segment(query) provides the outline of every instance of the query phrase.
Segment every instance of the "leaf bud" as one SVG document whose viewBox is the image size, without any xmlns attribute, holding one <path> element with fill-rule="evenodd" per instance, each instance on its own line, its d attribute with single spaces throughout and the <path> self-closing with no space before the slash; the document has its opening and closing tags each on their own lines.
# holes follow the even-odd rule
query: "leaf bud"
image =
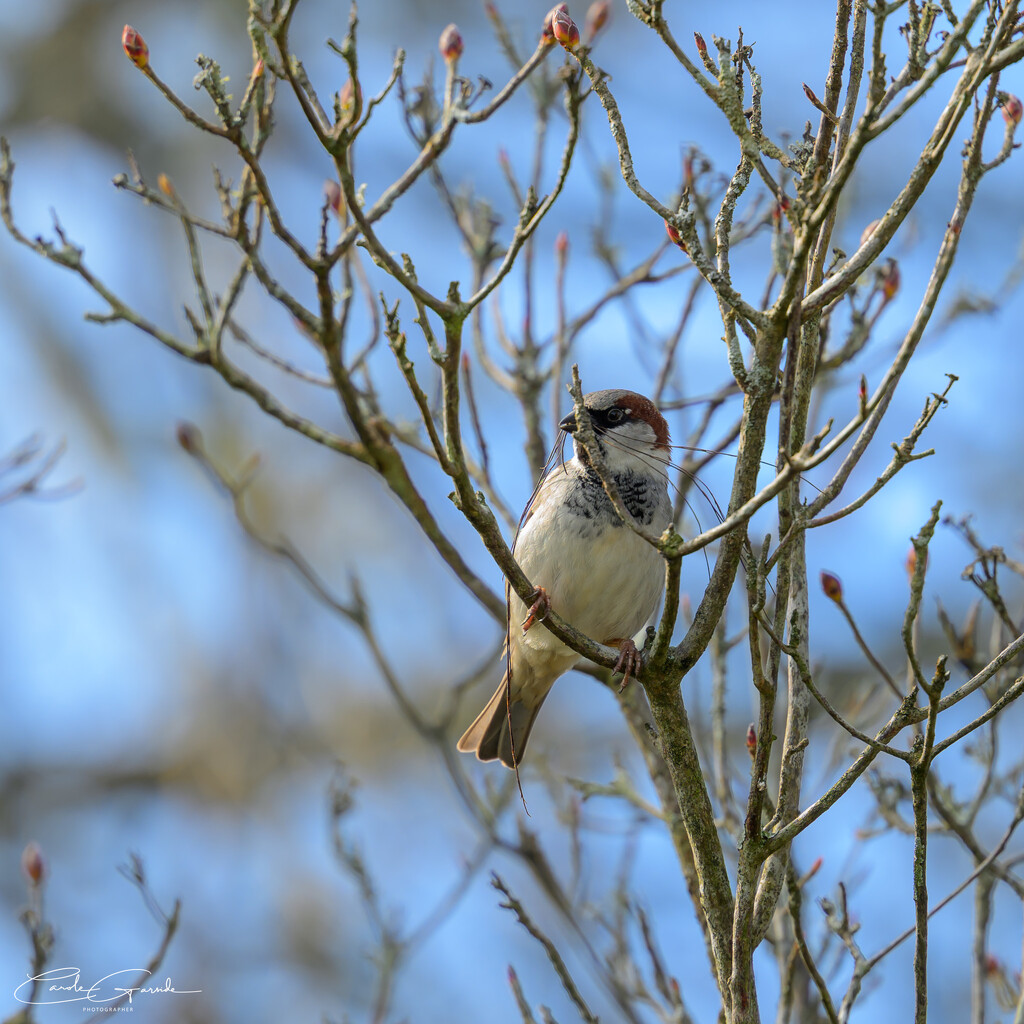
<svg viewBox="0 0 1024 1024">
<path fill-rule="evenodd" d="M 591 44 L 596 36 L 606 25 L 610 16 L 610 0 L 595 0 L 588 9 L 585 18 L 583 37 L 587 45 Z"/>
<path fill-rule="evenodd" d="M 843 598 L 842 584 L 838 577 L 826 571 L 822 571 L 820 577 L 822 589 L 826 596 L 837 604 L 842 604 Z"/>
<path fill-rule="evenodd" d="M 202 436 L 198 428 L 192 423 L 185 421 L 180 421 L 176 428 L 176 439 L 180 447 L 189 454 L 194 455 L 200 451 L 202 446 Z"/>
<path fill-rule="evenodd" d="M 666 220 L 665 225 L 666 231 L 669 238 L 673 243 L 685 253 L 688 252 L 686 244 L 679 231 L 670 221 Z"/>
<path fill-rule="evenodd" d="M 917 550 L 912 546 L 908 552 L 905 562 L 905 567 L 908 577 L 912 580 L 917 568 Z M 928 559 L 926 554 L 925 563 L 925 568 L 927 571 Z"/>
<path fill-rule="evenodd" d="M 568 17 L 568 7 L 566 3 L 559 3 L 548 12 L 544 19 L 541 37 L 542 42 L 553 44 L 555 40 L 554 30 L 552 22 L 555 15 L 560 12 L 564 12 Z"/>
<path fill-rule="evenodd" d="M 339 110 L 345 123 L 349 124 L 355 120 L 361 110 L 362 102 L 362 97 L 360 85 L 350 77 L 345 83 L 339 92 L 337 98 Z"/>
<path fill-rule="evenodd" d="M 895 259 L 889 258 L 879 271 L 878 281 L 886 303 L 894 297 L 900 286 L 901 278 L 899 267 Z"/>
<path fill-rule="evenodd" d="M 439 51 L 447 63 L 454 63 L 462 55 L 464 47 L 463 39 L 456 25 L 452 22 L 442 31 L 439 41 Z"/>
<path fill-rule="evenodd" d="M 30 882 L 34 886 L 40 885 L 46 875 L 46 866 L 40 846 L 34 841 L 30 841 L 25 847 L 22 853 L 21 862 L 22 870 Z"/>
<path fill-rule="evenodd" d="M 341 205 L 342 190 L 338 182 L 329 179 L 324 182 L 323 190 L 326 201 L 328 205 L 335 213 L 339 212 Z"/>
<path fill-rule="evenodd" d="M 137 68 L 144 69 L 149 63 L 149 49 L 142 36 L 131 26 L 126 24 L 123 29 L 122 36 L 122 46 L 126 55 Z"/>
<path fill-rule="evenodd" d="M 1020 98 L 1013 94 L 1007 94 L 1007 98 L 1002 105 L 1002 112 L 1005 122 L 1014 126 L 1020 124 L 1024 111 L 1024 107 Z"/>
<path fill-rule="evenodd" d="M 881 219 L 875 219 L 868 224 L 864 229 L 861 236 L 859 245 L 863 246 L 881 222 Z"/>
<path fill-rule="evenodd" d="M 554 37 L 568 52 L 574 52 L 580 44 L 580 35 L 579 28 L 570 16 L 564 3 L 554 10 L 551 17 L 551 26 Z"/>
</svg>

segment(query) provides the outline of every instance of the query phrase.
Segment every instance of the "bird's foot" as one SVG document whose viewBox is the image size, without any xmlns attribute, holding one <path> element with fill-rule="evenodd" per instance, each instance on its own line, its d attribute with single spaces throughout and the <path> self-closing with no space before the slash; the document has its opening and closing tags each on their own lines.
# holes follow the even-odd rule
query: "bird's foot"
<svg viewBox="0 0 1024 1024">
<path fill-rule="evenodd" d="M 623 673 L 623 679 L 618 692 L 622 693 L 632 678 L 638 678 L 642 668 L 642 655 L 631 638 L 612 642 L 611 646 L 617 644 L 620 654 L 613 671 Z"/>
<path fill-rule="evenodd" d="M 525 634 L 536 622 L 544 620 L 550 610 L 550 603 L 546 590 L 542 587 L 537 587 L 532 595 L 532 603 L 528 609 L 527 617 L 522 621 L 522 632 Z"/>
</svg>

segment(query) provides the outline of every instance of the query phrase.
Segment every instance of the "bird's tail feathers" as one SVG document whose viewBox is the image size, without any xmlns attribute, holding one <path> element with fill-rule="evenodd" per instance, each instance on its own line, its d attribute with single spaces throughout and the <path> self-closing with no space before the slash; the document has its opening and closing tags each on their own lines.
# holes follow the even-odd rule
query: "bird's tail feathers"
<svg viewBox="0 0 1024 1024">
<path fill-rule="evenodd" d="M 457 747 L 460 752 L 474 752 L 480 761 L 500 760 L 505 766 L 512 768 L 521 763 L 529 736 L 546 693 L 532 707 L 519 697 L 509 700 L 507 678 L 505 677 L 483 710 L 459 740 Z"/>
</svg>

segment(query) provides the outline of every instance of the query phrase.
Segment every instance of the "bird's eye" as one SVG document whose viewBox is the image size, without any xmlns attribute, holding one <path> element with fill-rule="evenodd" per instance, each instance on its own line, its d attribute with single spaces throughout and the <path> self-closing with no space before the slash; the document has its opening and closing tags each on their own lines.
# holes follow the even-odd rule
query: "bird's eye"
<svg viewBox="0 0 1024 1024">
<path fill-rule="evenodd" d="M 611 424 L 616 424 L 621 422 L 625 417 L 625 411 L 618 407 L 612 407 L 607 414 L 607 421 Z"/>
</svg>

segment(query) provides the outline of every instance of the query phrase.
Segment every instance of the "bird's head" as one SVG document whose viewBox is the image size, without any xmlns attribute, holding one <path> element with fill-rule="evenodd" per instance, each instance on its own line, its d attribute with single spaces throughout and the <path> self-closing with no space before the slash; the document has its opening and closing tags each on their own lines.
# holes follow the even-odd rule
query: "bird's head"
<svg viewBox="0 0 1024 1024">
<path fill-rule="evenodd" d="M 670 456 L 670 440 L 668 426 L 664 418 L 651 400 L 637 393 L 620 389 L 609 389 L 589 393 L 584 396 L 584 407 L 589 416 L 608 469 L 613 475 L 626 470 L 663 473 Z M 560 422 L 559 427 L 568 434 L 575 435 L 578 429 L 575 410 Z M 578 458 L 587 462 L 586 453 L 574 438 L 574 447 Z"/>
</svg>

